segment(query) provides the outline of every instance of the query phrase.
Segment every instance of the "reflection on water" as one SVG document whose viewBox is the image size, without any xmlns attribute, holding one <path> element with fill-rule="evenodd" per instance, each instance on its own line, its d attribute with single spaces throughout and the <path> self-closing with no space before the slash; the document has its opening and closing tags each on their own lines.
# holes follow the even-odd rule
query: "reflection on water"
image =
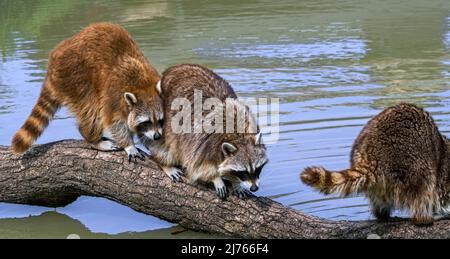
<svg viewBox="0 0 450 259">
<path fill-rule="evenodd" d="M 176 239 L 197 238 L 217 238 L 214 236 L 206 233 L 189 231 L 181 227 L 162 228 L 157 230 L 139 232 L 127 231 L 115 234 L 98 233 L 89 229 L 81 222 L 66 215 L 55 212 L 45 212 L 37 216 L 30 216 L 26 218 L 21 218 L 17 219 L 11 218 L 0 219 L 0 239 L 11 238 L 37 238 L 64 239 L 74 235 L 79 238 L 84 239 L 119 239 L 166 238 Z"/>
<path fill-rule="evenodd" d="M 154 65 L 160 70 L 177 63 L 201 63 L 212 68 L 228 80 L 242 97 L 280 97 L 280 141 L 268 147 L 271 162 L 263 174 L 260 195 L 269 196 L 282 203 L 310 214 L 332 219 L 369 219 L 370 215 L 367 201 L 362 197 L 341 198 L 321 195 L 302 185 L 297 174 L 307 165 L 322 165 L 334 170 L 347 167 L 351 145 L 365 123 L 382 109 L 402 101 L 413 102 L 425 107 L 433 113 L 443 133 L 450 133 L 449 91 L 450 41 L 450 7 L 447 0 L 334 1 L 330 0 L 284 1 L 256 0 L 252 1 L 222 0 L 200 4 L 194 1 L 111 0 L 81 1 L 57 0 L 19 1 L 5 0 L 0 3 L 0 144 L 9 144 L 10 139 L 28 114 L 38 95 L 45 72 L 48 54 L 57 43 L 92 22 L 109 21 L 119 23 L 129 30 Z M 66 236 L 71 231 L 92 237 L 156 237 L 173 237 L 169 231 L 145 231 L 170 227 L 169 223 L 136 213 L 125 207 L 102 199 L 83 197 L 65 208 L 57 209 L 58 214 L 48 213 L 49 209 L 17 205 L 0 204 L 0 236 L 25 237 Z M 38 141 L 42 143 L 65 138 L 80 138 L 72 119 L 63 109 Z M 179 237 L 204 236 L 198 233 L 184 232 Z"/>
<path fill-rule="evenodd" d="M 346 60 L 351 59 L 357 59 L 363 57 L 365 53 L 365 44 L 359 39 L 352 39 L 345 38 L 327 42 L 317 42 L 301 44 L 282 44 L 276 45 L 272 44 L 256 45 L 248 45 L 234 46 L 229 49 L 213 49 L 208 53 L 204 53 L 207 55 L 219 58 L 243 58 L 241 59 L 255 58 L 268 59 L 263 61 L 266 65 L 269 62 L 285 62 L 290 64 L 298 62 L 301 63 L 310 62 L 314 60 L 330 60 L 342 59 Z M 201 55 L 201 48 L 199 51 Z"/>
</svg>

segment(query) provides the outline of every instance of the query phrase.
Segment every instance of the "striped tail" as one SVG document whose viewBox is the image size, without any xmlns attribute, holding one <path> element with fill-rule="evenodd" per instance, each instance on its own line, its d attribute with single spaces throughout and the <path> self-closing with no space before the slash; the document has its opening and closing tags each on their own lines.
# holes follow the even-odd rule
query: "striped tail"
<svg viewBox="0 0 450 259">
<path fill-rule="evenodd" d="M 59 104 L 48 89 L 47 83 L 45 83 L 39 98 L 31 113 L 19 131 L 15 135 L 12 141 L 12 151 L 18 154 L 21 154 L 27 151 L 33 144 L 46 128 L 49 122 L 53 117 L 56 112 L 60 106 Z"/>
<path fill-rule="evenodd" d="M 348 169 L 336 172 L 329 171 L 321 167 L 308 167 L 301 173 L 300 177 L 303 183 L 312 187 L 325 194 L 337 193 L 345 197 L 353 193 L 359 193 L 365 191 L 373 182 L 372 178 L 368 174 L 355 169 Z"/>
</svg>

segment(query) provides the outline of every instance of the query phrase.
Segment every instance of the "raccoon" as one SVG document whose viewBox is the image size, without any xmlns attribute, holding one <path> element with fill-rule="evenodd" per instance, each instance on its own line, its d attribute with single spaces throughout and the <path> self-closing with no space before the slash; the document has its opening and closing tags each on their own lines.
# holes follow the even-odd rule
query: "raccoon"
<svg viewBox="0 0 450 259">
<path fill-rule="evenodd" d="M 257 123 L 249 108 L 238 100 L 234 91 L 226 81 L 210 70 L 198 65 L 184 64 L 169 68 L 164 73 L 161 81 L 163 102 L 165 106 L 165 123 L 163 129 L 163 139 L 146 144 L 154 153 L 154 158 L 159 163 L 166 174 L 175 181 L 181 181 L 183 173 L 190 182 L 200 182 L 213 184 L 219 197 L 225 200 L 231 192 L 241 198 L 247 197 L 259 189 L 259 177 L 268 160 L 265 147 L 262 143 L 261 135 L 258 131 Z M 225 133 L 194 133 L 177 133 L 173 126 L 177 124 L 176 117 L 179 111 L 171 106 L 178 97 L 189 101 L 189 105 L 194 103 L 195 91 L 201 91 L 203 100 L 214 98 L 222 103 L 226 108 L 222 110 L 216 109 L 204 114 L 204 121 L 210 121 L 218 115 L 222 115 L 226 126 L 225 117 L 231 115 L 233 119 L 233 131 L 222 131 Z M 247 116 L 243 119 L 236 115 L 238 111 L 243 111 Z M 191 118 L 193 124 L 196 110 L 192 109 Z M 237 131 L 238 124 L 242 127 L 242 131 Z M 188 121 L 189 126 L 193 125 Z M 146 142 L 145 138 L 141 141 Z"/>
<path fill-rule="evenodd" d="M 35 141 L 42 133 L 58 109 L 62 106 L 67 106 L 76 119 L 81 134 L 87 142 L 92 143 L 97 149 L 105 151 L 120 150 L 124 149 L 128 155 L 129 161 L 133 158 L 144 159 L 145 153 L 136 147 L 133 140 L 133 135 L 139 134 L 144 135 L 149 139 L 160 139 L 162 134 L 163 106 L 161 96 L 161 89 L 157 86 L 161 76 L 150 64 L 126 30 L 117 25 L 106 23 L 100 23 L 89 26 L 74 36 L 60 43 L 50 54 L 48 70 L 39 98 L 30 115 L 22 127 L 15 135 L 12 141 L 12 148 L 15 153 L 21 154 L 28 150 Z"/>
<path fill-rule="evenodd" d="M 351 154 L 351 162 L 350 169 L 338 171 L 329 171 L 320 167 L 309 167 L 302 172 L 301 179 L 304 183 L 315 188 L 325 194 L 336 193 L 347 196 L 353 193 L 364 193 L 370 201 L 373 214 L 379 221 L 387 220 L 390 216 L 393 209 L 403 209 L 409 211 L 414 224 L 421 225 L 433 223 L 434 219 L 447 213 L 447 208 L 449 204 L 450 169 L 449 164 L 450 152 L 447 138 L 441 135 L 430 114 L 414 105 L 403 103 L 385 110 L 368 122 L 355 141 Z"/>
</svg>

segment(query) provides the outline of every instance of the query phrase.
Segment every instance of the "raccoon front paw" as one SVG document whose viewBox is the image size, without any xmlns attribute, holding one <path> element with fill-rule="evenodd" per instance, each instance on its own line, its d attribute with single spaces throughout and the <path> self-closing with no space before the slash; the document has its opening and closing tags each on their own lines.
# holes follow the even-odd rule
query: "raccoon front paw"
<svg viewBox="0 0 450 259">
<path fill-rule="evenodd" d="M 182 177 L 184 173 L 183 172 L 181 169 L 174 167 L 163 167 L 163 171 L 173 180 L 171 181 L 178 182 L 182 182 Z"/>
<path fill-rule="evenodd" d="M 228 191 L 226 187 L 227 186 L 223 186 L 223 187 L 216 188 L 216 192 L 219 198 L 223 200 L 225 200 L 228 196 Z"/>
<path fill-rule="evenodd" d="M 445 219 L 450 219 L 450 214 L 447 213 L 449 212 L 441 212 L 433 214 L 433 217 L 434 221 L 437 221 Z"/>
<path fill-rule="evenodd" d="M 130 163 L 133 158 L 136 163 L 138 158 L 139 159 L 142 161 L 145 161 L 145 157 L 148 155 L 145 152 L 134 146 L 128 146 L 130 147 L 126 147 L 125 150 L 128 156 L 128 160 Z"/>
<path fill-rule="evenodd" d="M 228 192 L 227 188 L 225 184 L 221 178 L 218 178 L 213 181 L 215 189 L 217 194 L 220 199 L 225 200 L 228 196 Z"/>
<path fill-rule="evenodd" d="M 112 140 L 101 140 L 97 145 L 97 149 L 103 151 L 116 151 L 120 150 L 120 146 L 119 148 Z"/>
</svg>

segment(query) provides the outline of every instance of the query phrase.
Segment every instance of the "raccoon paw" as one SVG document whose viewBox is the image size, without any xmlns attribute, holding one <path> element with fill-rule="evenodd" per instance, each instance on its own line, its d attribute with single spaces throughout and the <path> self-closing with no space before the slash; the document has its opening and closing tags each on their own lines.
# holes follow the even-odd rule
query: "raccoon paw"
<svg viewBox="0 0 450 259">
<path fill-rule="evenodd" d="M 138 158 L 139 159 L 142 161 L 145 161 L 145 157 L 147 157 L 143 154 L 147 154 L 146 153 L 139 149 L 134 146 L 128 146 L 130 147 L 126 147 L 125 150 L 128 156 L 128 160 L 130 163 L 133 158 L 136 163 Z"/>
<path fill-rule="evenodd" d="M 117 151 L 121 149 L 111 140 L 101 140 L 97 145 L 97 149 L 103 151 Z"/>
<path fill-rule="evenodd" d="M 228 191 L 226 187 L 227 186 L 222 186 L 224 187 L 216 187 L 216 192 L 219 198 L 223 200 L 225 200 L 228 196 Z"/>
<path fill-rule="evenodd" d="M 233 193 L 234 195 L 241 199 L 245 199 L 247 198 L 254 197 L 254 195 L 249 191 L 243 188 L 238 188 L 233 191 Z"/>
<path fill-rule="evenodd" d="M 163 171 L 171 178 L 173 182 L 182 182 L 182 175 L 184 174 L 182 170 L 178 168 L 174 167 L 163 167 Z"/>
<path fill-rule="evenodd" d="M 150 154 L 145 151 L 141 150 L 143 149 L 137 148 L 136 148 L 140 154 L 140 155 L 144 157 L 145 160 L 146 157 L 150 157 Z"/>
<path fill-rule="evenodd" d="M 225 200 L 228 196 L 228 192 L 227 188 L 225 184 L 221 178 L 218 178 L 213 181 L 215 189 L 217 194 L 220 199 Z"/>
</svg>

